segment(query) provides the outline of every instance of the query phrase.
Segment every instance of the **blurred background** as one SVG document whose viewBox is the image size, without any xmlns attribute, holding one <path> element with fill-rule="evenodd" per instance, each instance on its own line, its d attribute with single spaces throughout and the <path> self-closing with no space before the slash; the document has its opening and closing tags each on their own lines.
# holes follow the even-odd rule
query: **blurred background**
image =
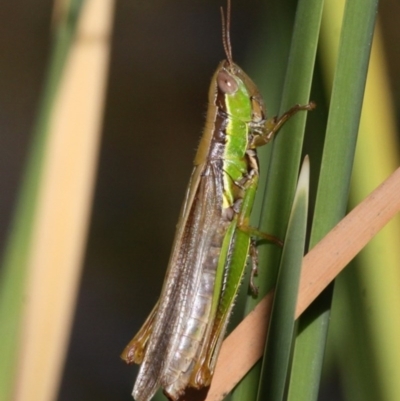
<svg viewBox="0 0 400 401">
<path fill-rule="evenodd" d="M 97 400 L 131 400 L 130 392 L 136 373 L 136 367 L 127 367 L 119 358 L 119 354 L 144 321 L 159 295 L 181 203 L 191 171 L 192 161 L 204 123 L 210 79 L 218 63 L 224 56 L 221 40 L 220 0 L 151 0 L 145 1 L 117 0 L 114 14 L 110 65 L 97 176 L 89 234 L 72 333 L 58 400 Z M 32 129 L 49 58 L 52 41 L 51 31 L 53 0 L 4 2 L 0 7 L 0 243 L 2 252 L 11 222 L 19 186 L 32 139 Z M 268 33 L 263 39 L 270 47 L 269 53 L 282 46 L 284 52 L 297 1 L 273 2 L 234 0 L 232 10 L 232 40 L 234 60 L 252 76 L 256 67 L 252 61 L 259 44 L 260 22 L 266 19 L 269 24 Z M 400 77 L 399 26 L 400 4 L 394 0 L 382 0 L 379 15 L 387 61 L 387 68 L 397 120 L 400 114 Z M 341 401 L 340 382 L 333 368 L 322 385 L 320 399 Z M 276 114 L 279 103 L 279 90 L 282 76 L 271 82 L 271 91 L 266 100 L 270 115 Z M 278 9 L 282 19 L 279 25 L 269 17 Z M 322 109 L 324 101 L 319 88 L 313 88 L 316 96 Z"/>
</svg>

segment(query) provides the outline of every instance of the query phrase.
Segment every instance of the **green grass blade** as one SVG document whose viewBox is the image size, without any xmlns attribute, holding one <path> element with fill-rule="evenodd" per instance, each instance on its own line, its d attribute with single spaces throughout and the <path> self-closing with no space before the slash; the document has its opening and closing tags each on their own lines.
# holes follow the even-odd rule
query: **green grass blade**
<svg viewBox="0 0 400 401">
<path fill-rule="evenodd" d="M 262 372 L 258 396 L 259 400 L 279 401 L 283 400 L 287 379 L 295 322 L 294 318 L 297 301 L 299 282 L 305 246 L 307 222 L 308 199 L 309 189 L 309 161 L 307 157 L 303 163 L 298 185 L 290 217 L 278 275 L 271 318 L 263 361 Z"/>
<path fill-rule="evenodd" d="M 17 360 L 17 356 L 24 297 L 25 286 L 28 273 L 26 269 L 37 197 L 42 170 L 42 166 L 47 138 L 47 126 L 52 109 L 52 105 L 75 28 L 82 0 L 76 0 L 71 2 L 68 15 L 60 25 L 56 33 L 46 85 L 42 99 L 35 127 L 31 154 L 27 164 L 12 229 L 5 252 L 0 283 L 0 356 L 0 372 L 0 400 L 8 401 L 12 390 Z"/>
<path fill-rule="evenodd" d="M 273 144 L 273 154 L 270 167 L 265 201 L 260 225 L 272 231 L 277 235 L 285 233 L 289 214 L 296 185 L 298 170 L 300 163 L 305 124 L 308 113 L 300 113 L 283 126 Z M 315 58 L 318 40 L 323 1 L 319 0 L 304 0 L 299 2 L 296 15 L 288 64 L 280 109 L 280 115 L 297 103 L 305 104 L 309 101 L 311 84 L 313 75 Z"/>
<path fill-rule="evenodd" d="M 259 227 L 262 231 L 267 232 L 282 238 L 285 234 L 295 189 L 300 162 L 305 125 L 307 113 L 301 112 L 283 126 L 273 144 L 273 153 L 268 174 L 268 178 Z M 296 103 L 307 103 L 309 98 L 317 45 L 322 6 L 322 0 L 305 0 L 300 2 L 297 10 L 292 42 L 284 89 L 280 109 L 280 115 Z M 281 250 L 273 246 L 260 246 L 260 264 L 262 268 L 260 272 L 260 287 L 264 281 L 262 274 L 267 271 L 279 261 Z M 265 288 L 261 288 L 262 293 L 266 293 L 274 282 L 270 282 Z M 253 308 L 254 303 L 248 307 Z"/>
<path fill-rule="evenodd" d="M 350 0 L 346 5 L 341 35 L 339 52 L 333 88 L 325 143 L 310 243 L 311 248 L 344 216 L 346 210 L 349 187 L 364 91 L 376 14 L 377 0 Z M 300 320 L 300 332 L 295 348 L 293 369 L 289 392 L 289 400 L 317 400 L 321 368 L 327 332 L 332 289 L 328 289 L 305 313 Z"/>
<path fill-rule="evenodd" d="M 338 60 L 332 93 L 325 145 L 318 190 L 316 208 L 311 239 L 311 247 L 330 230 L 345 213 L 352 169 L 362 104 L 376 14 L 377 0 L 353 0 L 347 2 L 344 18 Z"/>
<path fill-rule="evenodd" d="M 303 135 L 306 117 L 306 113 L 300 113 L 282 128 L 274 144 L 273 159 L 270 168 L 266 193 L 264 194 L 262 218 L 259 223 L 260 230 L 283 238 L 286 228 L 296 184 L 301 154 Z M 316 53 L 323 2 L 322 0 L 304 0 L 299 2 L 296 14 L 284 91 L 282 95 L 281 113 L 297 103 L 305 103 L 309 102 L 309 97 Z M 260 287 L 260 296 L 256 299 L 248 299 L 246 313 L 252 310 L 262 296 L 266 294 L 274 284 L 276 277 L 276 271 L 279 261 L 281 250 L 275 246 L 267 245 L 261 245 L 259 249 L 260 268 L 257 283 Z M 234 390 L 233 399 L 255 399 L 257 390 L 256 384 L 259 380 L 260 364 L 257 364 Z M 260 86 L 268 91 L 268 81 Z"/>
</svg>

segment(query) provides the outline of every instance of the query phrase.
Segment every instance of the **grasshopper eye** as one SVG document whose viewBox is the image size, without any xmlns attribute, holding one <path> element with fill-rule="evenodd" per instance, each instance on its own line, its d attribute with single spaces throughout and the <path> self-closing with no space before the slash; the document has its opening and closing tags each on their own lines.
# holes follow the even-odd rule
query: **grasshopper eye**
<svg viewBox="0 0 400 401">
<path fill-rule="evenodd" d="M 232 94 L 236 92 L 238 88 L 238 85 L 235 79 L 231 76 L 225 71 L 221 70 L 218 74 L 217 78 L 217 82 L 219 89 L 223 92 L 227 94 Z"/>
</svg>

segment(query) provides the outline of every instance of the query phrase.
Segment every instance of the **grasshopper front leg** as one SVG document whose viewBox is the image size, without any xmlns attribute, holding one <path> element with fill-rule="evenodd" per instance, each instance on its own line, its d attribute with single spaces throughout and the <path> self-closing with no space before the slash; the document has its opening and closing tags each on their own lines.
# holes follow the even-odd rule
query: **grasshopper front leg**
<svg viewBox="0 0 400 401">
<path fill-rule="evenodd" d="M 291 108 L 281 116 L 279 118 L 276 116 L 272 118 L 258 122 L 254 122 L 250 123 L 250 127 L 255 133 L 259 133 L 259 135 L 254 135 L 253 139 L 250 145 L 253 149 L 264 145 L 268 143 L 276 134 L 285 122 L 298 112 L 301 111 L 310 111 L 316 108 L 316 104 L 313 102 L 307 103 L 309 104 L 303 105 L 297 104 Z"/>
</svg>

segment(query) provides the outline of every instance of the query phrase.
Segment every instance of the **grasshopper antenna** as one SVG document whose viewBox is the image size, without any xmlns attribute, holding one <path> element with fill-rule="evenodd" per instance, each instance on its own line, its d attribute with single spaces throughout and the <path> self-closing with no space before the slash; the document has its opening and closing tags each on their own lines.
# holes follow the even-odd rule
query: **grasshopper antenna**
<svg viewBox="0 0 400 401">
<path fill-rule="evenodd" d="M 226 20 L 225 17 L 223 7 L 220 8 L 221 12 L 222 26 L 222 38 L 224 50 L 228 61 L 231 66 L 233 65 L 232 48 L 230 38 L 230 30 L 231 8 L 231 1 L 229 0 L 227 2 L 227 7 Z"/>
</svg>

